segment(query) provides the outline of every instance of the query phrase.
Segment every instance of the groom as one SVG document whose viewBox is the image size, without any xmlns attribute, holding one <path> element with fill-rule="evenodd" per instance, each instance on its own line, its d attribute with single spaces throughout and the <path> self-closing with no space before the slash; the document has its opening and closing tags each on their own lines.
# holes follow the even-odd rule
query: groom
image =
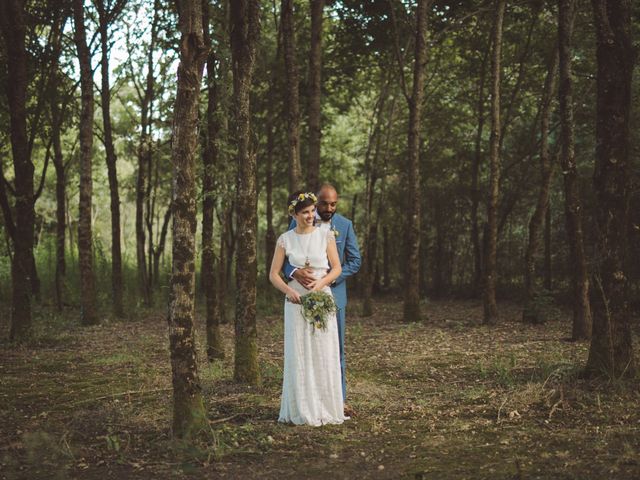
<svg viewBox="0 0 640 480">
<path fill-rule="evenodd" d="M 338 201 L 338 194 L 335 188 L 329 184 L 323 184 L 317 194 L 318 198 L 316 216 L 316 225 L 327 231 L 331 230 L 334 234 L 342 268 L 342 273 L 331 286 L 332 292 L 338 309 L 336 314 L 338 326 L 340 353 L 340 359 L 342 374 L 342 385 L 343 399 L 346 403 L 346 387 L 344 341 L 345 329 L 345 310 L 347 302 L 346 279 L 358 271 L 361 264 L 361 259 L 356 235 L 351 221 L 336 213 Z M 284 267 L 285 276 L 296 280 L 305 287 L 315 279 L 310 270 L 293 267 L 286 261 Z M 345 403 L 345 415 L 353 416 L 354 412 L 352 408 Z M 290 227 L 295 229 L 295 220 Z"/>
</svg>

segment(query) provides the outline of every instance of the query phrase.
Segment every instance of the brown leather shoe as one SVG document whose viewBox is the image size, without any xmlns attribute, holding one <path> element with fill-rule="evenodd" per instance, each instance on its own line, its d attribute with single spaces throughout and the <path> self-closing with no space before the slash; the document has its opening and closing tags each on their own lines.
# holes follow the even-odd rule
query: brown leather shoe
<svg viewBox="0 0 640 480">
<path fill-rule="evenodd" d="M 350 405 L 346 404 L 344 404 L 344 416 L 352 417 L 352 418 L 356 416 L 356 413 L 354 409 Z"/>
</svg>

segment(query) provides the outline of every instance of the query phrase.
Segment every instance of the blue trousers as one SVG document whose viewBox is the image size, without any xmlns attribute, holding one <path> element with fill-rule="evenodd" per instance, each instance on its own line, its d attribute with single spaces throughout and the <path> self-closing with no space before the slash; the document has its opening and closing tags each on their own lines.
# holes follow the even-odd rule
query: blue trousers
<svg viewBox="0 0 640 480">
<path fill-rule="evenodd" d="M 343 401 L 346 401 L 346 368 L 344 347 L 345 329 L 345 308 L 339 308 L 336 313 L 338 330 L 339 339 L 340 361 L 341 367 L 342 387 Z"/>
</svg>

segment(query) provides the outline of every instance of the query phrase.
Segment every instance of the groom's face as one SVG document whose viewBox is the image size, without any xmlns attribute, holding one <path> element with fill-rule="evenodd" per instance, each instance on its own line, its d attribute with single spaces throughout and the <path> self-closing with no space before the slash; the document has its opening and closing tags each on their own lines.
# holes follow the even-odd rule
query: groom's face
<svg viewBox="0 0 640 480">
<path fill-rule="evenodd" d="M 337 209 L 338 199 L 338 195 L 336 191 L 332 189 L 324 189 L 319 193 L 317 206 L 317 210 L 318 214 L 323 221 L 330 221 Z"/>
</svg>

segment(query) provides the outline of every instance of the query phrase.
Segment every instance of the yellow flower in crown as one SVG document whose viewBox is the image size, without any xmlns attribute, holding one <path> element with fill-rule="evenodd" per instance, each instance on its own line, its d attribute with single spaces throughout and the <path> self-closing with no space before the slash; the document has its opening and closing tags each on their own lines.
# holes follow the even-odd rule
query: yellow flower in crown
<svg viewBox="0 0 640 480">
<path fill-rule="evenodd" d="M 313 203 L 317 203 L 317 197 L 311 192 L 304 193 L 300 193 L 297 198 L 291 201 L 288 206 L 288 213 L 293 216 L 295 213 L 295 208 L 298 203 L 307 199 L 310 199 Z"/>
</svg>

